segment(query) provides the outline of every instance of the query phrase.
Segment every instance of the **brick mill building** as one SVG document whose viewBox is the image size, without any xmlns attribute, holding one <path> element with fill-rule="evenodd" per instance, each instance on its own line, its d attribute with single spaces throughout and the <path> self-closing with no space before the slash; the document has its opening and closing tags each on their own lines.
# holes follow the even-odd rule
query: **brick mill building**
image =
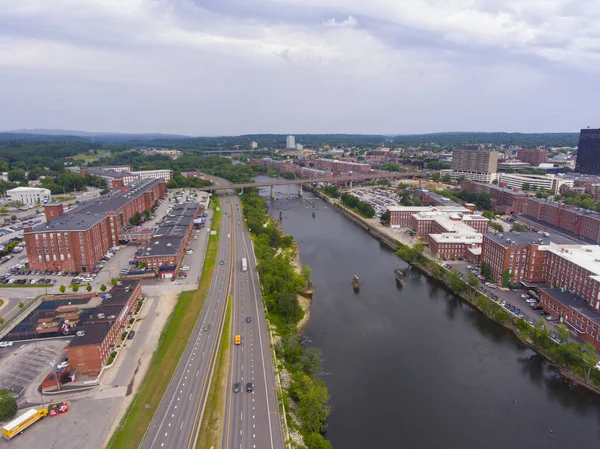
<svg viewBox="0 0 600 449">
<path fill-rule="evenodd" d="M 466 180 L 462 182 L 461 187 L 469 192 L 476 193 L 483 192 L 487 192 L 490 196 L 493 209 L 502 213 L 519 213 L 523 210 L 528 197 L 527 193 L 515 191 L 501 186 Z"/>
<path fill-rule="evenodd" d="M 134 215 L 151 209 L 158 199 L 166 196 L 165 182 L 159 179 L 147 179 L 134 182 L 131 186 L 124 186 L 98 199 L 90 201 L 66 213 L 61 205 L 50 205 L 45 207 L 47 222 L 24 230 L 24 234 L 30 270 L 65 270 L 75 272 L 90 272 L 111 247 L 118 245 L 119 233 Z"/>
</svg>

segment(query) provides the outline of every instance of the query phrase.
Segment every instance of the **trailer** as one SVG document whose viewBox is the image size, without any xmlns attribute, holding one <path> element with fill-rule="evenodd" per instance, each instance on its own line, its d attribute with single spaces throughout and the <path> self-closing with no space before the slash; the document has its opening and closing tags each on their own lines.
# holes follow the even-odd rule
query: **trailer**
<svg viewBox="0 0 600 449">
<path fill-rule="evenodd" d="M 243 272 L 246 272 L 247 270 L 247 259 L 244 257 L 242 257 L 241 262 L 241 267 Z"/>
<path fill-rule="evenodd" d="M 48 414 L 48 409 L 36 409 L 32 408 L 17 418 L 10 422 L 2 428 L 3 437 L 8 440 L 12 439 L 12 438 L 21 433 L 30 426 L 41 419 L 45 418 Z"/>
</svg>

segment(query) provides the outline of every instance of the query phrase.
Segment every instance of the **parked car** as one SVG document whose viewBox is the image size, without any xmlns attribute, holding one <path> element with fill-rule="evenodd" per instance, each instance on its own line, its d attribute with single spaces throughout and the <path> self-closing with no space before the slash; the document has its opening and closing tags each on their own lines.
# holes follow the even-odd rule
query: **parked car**
<svg viewBox="0 0 600 449">
<path fill-rule="evenodd" d="M 11 341 L 1 341 L 0 344 L 0 348 L 4 348 L 13 346 L 13 342 Z"/>
<path fill-rule="evenodd" d="M 132 340 L 135 336 L 135 331 L 130 331 L 127 337 L 129 339 L 127 340 Z"/>
<path fill-rule="evenodd" d="M 189 271 L 190 269 L 190 267 L 186 265 L 183 265 L 180 269 L 180 271 Z"/>
</svg>

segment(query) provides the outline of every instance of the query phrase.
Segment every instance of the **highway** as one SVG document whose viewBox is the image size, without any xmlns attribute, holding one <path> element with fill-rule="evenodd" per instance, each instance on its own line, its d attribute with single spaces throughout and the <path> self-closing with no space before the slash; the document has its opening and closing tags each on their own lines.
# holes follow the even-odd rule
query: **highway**
<svg viewBox="0 0 600 449">
<path fill-rule="evenodd" d="M 250 236 L 244 225 L 242 212 L 238 197 L 232 197 L 235 206 L 232 238 L 235 234 L 235 252 L 238 258 L 234 269 L 235 285 L 233 299 L 231 337 L 232 344 L 230 354 L 224 428 L 222 449 L 244 449 L 248 448 L 273 449 L 280 449 L 284 447 L 271 352 L 255 258 Z M 241 391 L 236 393 L 232 387 L 235 382 L 241 383 Z M 241 261 L 242 256 L 247 259 L 247 271 L 243 271 Z M 246 386 L 249 381 L 253 384 L 253 392 L 246 392 Z M 236 334 L 241 336 L 241 345 L 234 344 Z"/>
<path fill-rule="evenodd" d="M 219 234 L 219 244 L 213 276 L 207 297 L 198 320 L 193 330 L 187 345 L 168 387 L 164 394 L 141 444 L 141 448 L 178 448 L 193 449 L 195 445 L 209 388 L 219 337 L 225 317 L 227 298 L 231 293 L 234 269 L 239 267 L 233 248 L 235 236 L 232 232 L 234 207 L 230 196 L 221 194 L 221 207 L 223 212 Z M 202 329 L 205 324 L 210 327 L 206 331 Z M 219 261 L 224 261 L 222 266 Z"/>
</svg>

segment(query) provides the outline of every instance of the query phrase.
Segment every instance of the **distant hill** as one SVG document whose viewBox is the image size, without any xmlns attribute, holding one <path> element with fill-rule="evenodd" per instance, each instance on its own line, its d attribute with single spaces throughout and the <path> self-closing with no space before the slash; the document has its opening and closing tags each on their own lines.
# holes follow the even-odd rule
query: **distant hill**
<svg viewBox="0 0 600 449">
<path fill-rule="evenodd" d="M 68 140 L 72 138 L 79 138 L 101 142 L 108 142 L 112 143 L 133 141 L 144 142 L 161 139 L 168 140 L 175 140 L 185 138 L 190 138 L 189 136 L 173 134 L 156 133 L 140 134 L 101 132 L 92 132 L 72 130 L 50 129 L 20 129 L 6 132 L 0 132 L 0 139 L 7 140 L 14 138 L 25 140 L 29 139 L 36 140 L 40 140 L 40 138 L 48 138 L 48 140 L 54 140 L 57 138 Z"/>
</svg>

